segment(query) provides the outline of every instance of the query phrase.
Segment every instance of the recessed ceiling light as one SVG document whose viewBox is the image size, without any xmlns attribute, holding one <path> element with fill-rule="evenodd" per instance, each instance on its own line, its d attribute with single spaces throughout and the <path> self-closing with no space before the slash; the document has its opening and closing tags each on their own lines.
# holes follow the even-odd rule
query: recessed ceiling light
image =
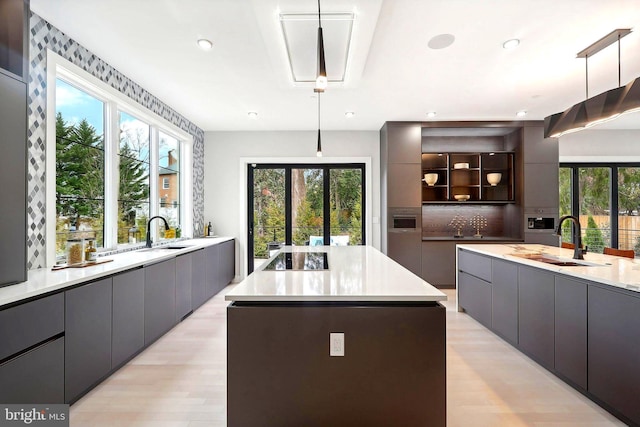
<svg viewBox="0 0 640 427">
<path fill-rule="evenodd" d="M 517 117 L 523 117 L 527 115 L 527 111 L 525 110 L 520 110 L 522 111 L 518 111 L 516 114 Z"/>
<path fill-rule="evenodd" d="M 441 34 L 435 36 L 429 40 L 428 45 L 429 48 L 436 50 L 447 48 L 453 44 L 455 40 L 455 36 L 451 34 Z"/>
<path fill-rule="evenodd" d="M 347 111 L 346 113 L 345 111 L 345 116 L 346 118 L 350 118 L 354 117 L 355 113 L 356 112 L 351 111 Z"/>
<path fill-rule="evenodd" d="M 512 49 L 516 47 L 520 44 L 520 40 L 518 39 L 512 39 L 505 41 L 503 44 L 503 48 L 506 49 Z"/>
<path fill-rule="evenodd" d="M 198 39 L 197 42 L 198 46 L 203 50 L 209 50 L 212 48 L 213 44 L 210 40 L 202 38 L 200 39 Z"/>
<path fill-rule="evenodd" d="M 428 118 L 433 118 L 435 117 L 437 113 L 434 111 L 430 111 L 432 112 L 427 112 L 426 114 Z"/>
<path fill-rule="evenodd" d="M 248 113 L 248 117 L 252 119 L 257 119 L 258 115 L 258 113 L 256 112 L 251 111 L 249 112 Z"/>
</svg>

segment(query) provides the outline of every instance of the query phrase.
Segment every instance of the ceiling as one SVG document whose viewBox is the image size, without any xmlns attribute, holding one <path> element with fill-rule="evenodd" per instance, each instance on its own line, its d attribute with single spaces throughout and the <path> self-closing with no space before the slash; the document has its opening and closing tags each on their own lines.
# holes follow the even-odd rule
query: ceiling
<svg viewBox="0 0 640 427">
<path fill-rule="evenodd" d="M 585 61 L 575 54 L 618 27 L 635 29 L 621 41 L 622 85 L 640 76 L 640 0 L 321 0 L 322 13 L 355 13 L 344 83 L 332 83 L 321 97 L 323 130 L 379 130 L 385 121 L 466 120 L 515 120 L 517 111 L 527 110 L 526 120 L 540 120 L 585 99 Z M 279 16 L 284 13 L 317 13 L 317 1 L 304 0 L 31 0 L 31 9 L 155 95 L 204 130 L 308 130 L 317 128 L 317 100 L 309 83 L 293 83 Z M 617 87 L 617 49 L 613 45 L 589 59 L 589 96 Z M 432 49 L 427 46 L 433 36 L 452 34 L 456 39 L 448 48 Z M 196 39 L 203 37 L 213 40 L 213 49 L 204 52 L 196 46 Z M 514 38 L 522 41 L 513 51 L 501 48 L 504 41 Z M 249 118 L 248 111 L 258 112 L 257 120 Z M 429 111 L 437 111 L 435 119 L 426 118 Z M 352 118 L 345 117 L 345 111 L 356 112 Z"/>
</svg>

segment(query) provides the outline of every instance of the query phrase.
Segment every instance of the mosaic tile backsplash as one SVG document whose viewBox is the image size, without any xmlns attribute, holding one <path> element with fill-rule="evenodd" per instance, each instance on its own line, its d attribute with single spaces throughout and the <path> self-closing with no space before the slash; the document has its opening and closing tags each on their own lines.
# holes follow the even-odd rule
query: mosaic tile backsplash
<svg viewBox="0 0 640 427">
<path fill-rule="evenodd" d="M 172 109 L 150 93 L 36 14 L 32 12 L 30 19 L 29 77 L 28 88 L 28 186 L 27 229 L 28 269 L 34 269 L 46 266 L 45 254 L 46 250 L 46 196 L 45 192 L 46 174 L 45 165 L 46 123 L 46 74 L 47 70 L 46 57 L 48 48 L 103 81 L 146 108 L 152 111 L 194 137 L 193 156 L 193 205 L 194 235 L 200 235 L 204 227 L 204 191 L 203 187 L 204 169 L 204 131 Z"/>
</svg>

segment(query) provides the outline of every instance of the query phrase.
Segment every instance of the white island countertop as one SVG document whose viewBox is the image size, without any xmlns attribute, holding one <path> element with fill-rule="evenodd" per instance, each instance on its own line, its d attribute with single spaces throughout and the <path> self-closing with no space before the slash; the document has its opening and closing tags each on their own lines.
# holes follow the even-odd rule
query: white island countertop
<svg viewBox="0 0 640 427">
<path fill-rule="evenodd" d="M 162 261 L 186 253 L 233 239 L 232 237 L 210 237 L 168 242 L 163 246 L 157 246 L 150 249 L 143 248 L 104 257 L 97 258 L 99 261 L 107 259 L 112 261 L 83 268 L 70 268 L 54 271 L 49 268 L 36 269 L 28 271 L 28 281 L 6 286 L 0 288 L 0 307 L 17 302 L 62 290 L 68 287 L 87 282 L 138 267 Z M 185 247 L 181 249 L 161 249 L 168 246 Z"/>
<path fill-rule="evenodd" d="M 263 270 L 269 261 L 263 264 L 225 296 L 225 300 L 244 302 L 345 302 L 424 302 L 443 301 L 447 299 L 446 295 L 371 246 L 306 246 L 302 247 L 283 247 L 282 252 L 326 252 L 328 259 L 328 270 L 295 271 L 289 270 Z"/>
<path fill-rule="evenodd" d="M 585 280 L 599 283 L 633 291 L 640 292 L 640 259 L 634 259 L 594 253 L 584 253 L 584 261 L 588 266 L 558 266 L 521 257 L 526 255 L 544 254 L 571 262 L 575 250 L 536 244 L 464 244 L 456 246 L 459 248 L 515 262 Z M 579 262 L 583 261 L 573 260 Z"/>
</svg>

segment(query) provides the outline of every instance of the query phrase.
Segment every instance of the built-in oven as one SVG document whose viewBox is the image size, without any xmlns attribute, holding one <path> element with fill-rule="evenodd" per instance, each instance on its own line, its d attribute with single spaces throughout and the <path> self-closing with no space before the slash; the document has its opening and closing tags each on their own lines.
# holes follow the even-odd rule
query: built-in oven
<svg viewBox="0 0 640 427">
<path fill-rule="evenodd" d="M 558 220 L 558 215 L 554 212 L 534 213 L 530 212 L 524 214 L 524 229 L 525 243 L 538 244 L 542 244 L 552 246 L 559 246 L 559 240 L 558 235 L 554 235 Z"/>
<path fill-rule="evenodd" d="M 529 215 L 526 216 L 527 232 L 537 231 L 552 230 L 556 229 L 555 228 L 556 218 L 552 217 L 533 217 Z"/>
<path fill-rule="evenodd" d="M 388 208 L 387 237 L 387 255 L 394 260 L 415 274 L 421 276 L 422 215 L 422 208 Z"/>
</svg>

